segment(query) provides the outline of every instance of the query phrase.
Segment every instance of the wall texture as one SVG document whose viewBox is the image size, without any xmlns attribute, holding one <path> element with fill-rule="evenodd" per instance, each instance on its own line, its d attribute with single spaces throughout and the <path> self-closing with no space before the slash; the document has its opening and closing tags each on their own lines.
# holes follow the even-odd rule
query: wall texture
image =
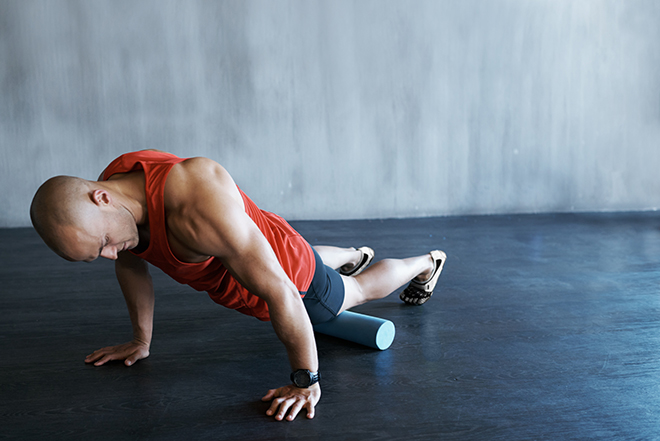
<svg viewBox="0 0 660 441">
<path fill-rule="evenodd" d="M 291 219 L 370 218 L 484 213 L 652 209 L 660 206 L 660 31 L 660 2 L 653 0 L 545 0 L 311 1 L 1 0 L 0 13 L 0 227 L 29 225 L 28 207 L 35 190 L 48 176 L 70 174 L 94 179 L 110 160 L 126 151 L 157 147 L 184 156 L 208 156 L 222 163 L 259 205 Z"/>
</svg>

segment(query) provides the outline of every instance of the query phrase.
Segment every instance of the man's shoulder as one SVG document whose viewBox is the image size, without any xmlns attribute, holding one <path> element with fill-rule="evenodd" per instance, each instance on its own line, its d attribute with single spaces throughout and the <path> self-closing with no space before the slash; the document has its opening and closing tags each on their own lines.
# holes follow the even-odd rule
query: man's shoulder
<svg viewBox="0 0 660 441">
<path fill-rule="evenodd" d="M 218 163 L 211 159 L 203 157 L 194 157 L 179 163 L 173 166 L 167 179 L 165 190 L 165 194 L 166 200 L 173 204 L 186 204 L 199 200 L 199 196 L 206 194 L 213 194 L 220 196 L 223 194 L 241 198 L 240 197 L 237 187 L 229 173 Z"/>
<path fill-rule="evenodd" d="M 206 173 L 213 172 L 218 168 L 222 169 L 221 165 L 215 161 L 209 158 L 205 157 L 193 157 L 187 159 L 181 163 L 177 164 L 182 171 L 190 173 Z"/>
<path fill-rule="evenodd" d="M 227 184 L 229 180 L 233 181 L 228 173 L 220 164 L 213 160 L 205 157 L 193 157 L 174 165 L 167 180 L 171 179 L 179 185 L 183 185 L 186 183 L 214 185 L 221 184 Z"/>
<path fill-rule="evenodd" d="M 205 258 L 211 255 L 218 256 L 223 253 L 217 250 L 223 247 L 212 248 L 210 244 L 217 245 L 220 237 L 228 237 L 236 233 L 238 226 L 234 225 L 228 229 L 227 219 L 235 218 L 232 213 L 245 212 L 245 206 L 240 192 L 228 172 L 216 162 L 210 159 L 201 157 L 189 159 L 173 166 L 167 179 L 164 192 L 164 198 L 169 245 L 182 260 L 192 262 L 201 256 Z"/>
<path fill-rule="evenodd" d="M 176 155 L 155 149 L 134 151 L 125 153 L 114 159 L 101 173 L 98 179 L 99 181 L 108 179 L 113 175 L 121 173 L 128 173 L 143 170 L 146 164 L 158 164 L 177 163 L 185 160 L 185 158 L 180 158 Z"/>
</svg>

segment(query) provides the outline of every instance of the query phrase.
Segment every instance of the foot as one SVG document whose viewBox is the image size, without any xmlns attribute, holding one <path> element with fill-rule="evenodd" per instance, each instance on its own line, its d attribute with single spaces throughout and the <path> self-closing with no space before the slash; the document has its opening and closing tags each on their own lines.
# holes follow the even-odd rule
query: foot
<svg viewBox="0 0 660 441">
<path fill-rule="evenodd" d="M 427 254 L 428 260 L 428 269 L 416 276 L 413 280 L 421 284 L 427 283 L 432 277 L 434 273 L 436 268 L 435 261 L 431 253 Z"/>
<path fill-rule="evenodd" d="M 346 276 L 355 276 L 361 273 L 363 270 L 367 268 L 372 261 L 374 257 L 374 251 L 368 247 L 364 246 L 357 249 L 356 251 L 360 252 L 360 258 L 355 262 L 347 264 L 343 266 L 339 269 L 339 273 Z"/>
<path fill-rule="evenodd" d="M 412 280 L 409 285 L 399 296 L 405 303 L 413 305 L 420 305 L 426 302 L 432 296 L 433 292 L 443 268 L 446 258 L 446 254 L 439 250 L 435 250 L 430 253 L 433 264 L 433 268 L 429 271 L 425 271 Z"/>
</svg>

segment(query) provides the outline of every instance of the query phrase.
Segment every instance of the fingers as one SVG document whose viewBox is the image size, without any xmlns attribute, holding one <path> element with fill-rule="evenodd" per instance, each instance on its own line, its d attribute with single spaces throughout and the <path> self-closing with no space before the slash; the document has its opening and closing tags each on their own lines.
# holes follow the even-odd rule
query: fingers
<svg viewBox="0 0 660 441">
<path fill-rule="evenodd" d="M 307 418 L 309 419 L 313 419 L 315 415 L 315 406 L 311 403 L 306 403 L 308 404 L 304 407 L 307 409 Z"/>
<path fill-rule="evenodd" d="M 87 355 L 85 359 L 85 363 L 91 363 L 95 361 L 99 358 L 100 358 L 100 355 L 95 354 L 97 353 L 93 353 L 88 355 Z"/>
<path fill-rule="evenodd" d="M 95 366 L 100 366 L 112 360 L 124 360 L 124 364 L 127 366 L 131 366 L 137 361 L 149 356 L 149 351 L 145 347 L 128 344 L 106 347 L 98 350 L 87 356 L 85 360 L 86 363 L 94 363 Z"/>
<path fill-rule="evenodd" d="M 96 365 L 100 365 L 96 363 L 98 362 L 98 361 L 106 356 L 108 348 L 102 348 L 88 355 L 85 360 L 86 363 L 93 363 Z M 99 364 L 105 364 L 105 361 L 103 361 L 103 362 Z"/>
<path fill-rule="evenodd" d="M 269 408 L 266 413 L 269 416 L 273 416 L 277 410 L 277 408 L 279 404 L 274 401 Z"/>
<path fill-rule="evenodd" d="M 94 363 L 95 366 L 100 366 L 116 358 L 109 354 L 106 354 L 104 357 Z"/>
<path fill-rule="evenodd" d="M 287 419 L 291 422 L 299 412 L 303 404 L 296 400 L 296 398 L 276 398 L 273 402 L 267 412 L 267 415 L 271 416 L 274 415 L 276 420 L 280 421 L 284 419 L 290 408 L 291 410 Z"/>
<path fill-rule="evenodd" d="M 130 366 L 132 365 L 136 362 L 141 359 L 143 359 L 149 356 L 149 351 L 143 350 L 137 350 L 131 355 L 126 358 L 125 362 L 124 362 L 126 366 Z"/>
<path fill-rule="evenodd" d="M 120 357 L 117 357 L 115 353 L 100 353 L 94 355 L 93 358 L 89 358 L 85 360 L 88 363 L 93 363 L 95 367 L 96 366 L 100 366 L 112 360 L 118 359 Z"/>
<path fill-rule="evenodd" d="M 315 405 L 320 397 L 320 390 L 314 391 L 307 389 L 299 389 L 291 386 L 287 386 L 282 388 L 269 390 L 262 400 L 267 401 L 272 399 L 272 403 L 266 413 L 269 416 L 274 416 L 276 420 L 281 421 L 285 419 L 288 421 L 293 421 L 304 407 L 307 410 L 306 415 L 308 419 L 312 419 L 315 414 Z"/>
<path fill-rule="evenodd" d="M 310 419 L 314 417 L 314 406 L 311 402 L 297 398 L 280 398 L 275 400 L 274 400 L 271 406 L 267 411 L 267 415 L 271 416 L 275 414 L 275 420 L 282 421 L 286 417 L 286 421 L 293 421 L 299 413 L 304 407 L 308 409 L 307 416 Z"/>
<path fill-rule="evenodd" d="M 296 401 L 291 407 L 287 419 L 289 421 L 293 421 L 303 407 L 304 403 L 300 401 Z"/>
<path fill-rule="evenodd" d="M 275 389 L 270 389 L 265 396 L 260 399 L 263 401 L 269 401 L 276 397 L 277 390 Z"/>
</svg>

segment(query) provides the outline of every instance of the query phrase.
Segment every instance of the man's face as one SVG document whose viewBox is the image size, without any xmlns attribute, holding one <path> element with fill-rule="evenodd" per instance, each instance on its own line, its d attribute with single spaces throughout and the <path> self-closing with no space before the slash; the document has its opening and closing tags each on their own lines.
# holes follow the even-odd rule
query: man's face
<svg viewBox="0 0 660 441">
<path fill-rule="evenodd" d="M 79 226 L 63 227 L 59 233 L 60 239 L 61 255 L 69 260 L 90 262 L 99 257 L 116 260 L 120 252 L 137 247 L 139 239 L 138 231 L 134 219 L 129 212 L 123 209 L 117 210 L 109 206 L 102 209 L 96 209 L 86 215 Z"/>
</svg>

